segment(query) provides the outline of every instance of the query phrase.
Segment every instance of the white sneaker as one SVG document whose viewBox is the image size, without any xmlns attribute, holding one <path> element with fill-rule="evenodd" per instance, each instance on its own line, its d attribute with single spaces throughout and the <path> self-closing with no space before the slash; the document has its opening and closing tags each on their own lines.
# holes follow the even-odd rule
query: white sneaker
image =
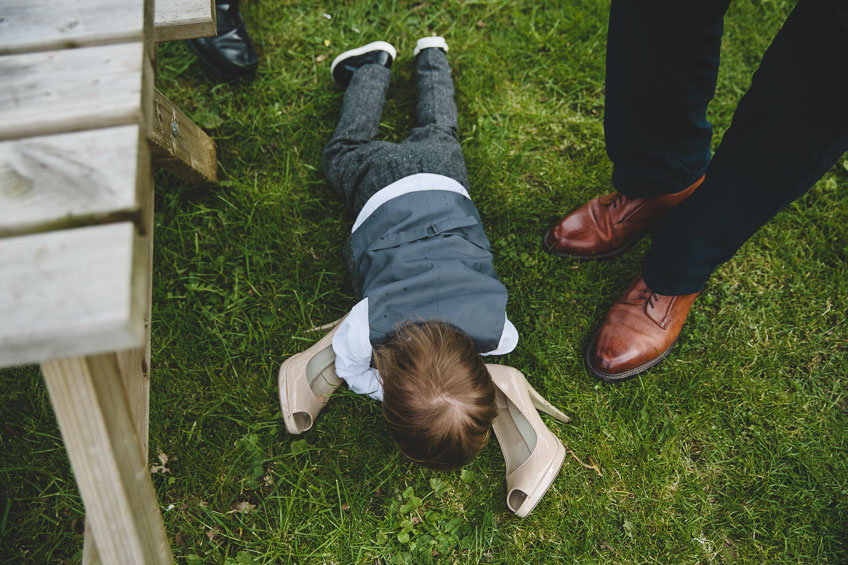
<svg viewBox="0 0 848 565">
<path fill-rule="evenodd" d="M 366 64 L 376 64 L 391 68 L 392 63 L 396 56 L 396 48 L 386 41 L 376 41 L 357 48 L 346 51 L 337 56 L 332 62 L 330 72 L 336 82 L 343 86 L 347 86 L 353 76 L 353 71 Z"/>
<path fill-rule="evenodd" d="M 414 52 L 414 56 L 417 56 L 421 50 L 434 47 L 441 48 L 444 52 L 448 52 L 448 46 L 443 36 L 433 36 L 431 37 L 425 37 L 418 40 Z"/>
</svg>

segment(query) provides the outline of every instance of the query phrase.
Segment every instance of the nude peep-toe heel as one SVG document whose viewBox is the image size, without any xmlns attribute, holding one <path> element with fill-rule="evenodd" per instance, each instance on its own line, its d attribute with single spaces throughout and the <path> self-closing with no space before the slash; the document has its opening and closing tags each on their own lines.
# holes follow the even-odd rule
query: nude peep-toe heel
<svg viewBox="0 0 848 565">
<path fill-rule="evenodd" d="M 518 517 L 526 517 L 535 507 L 555 479 L 564 460 L 565 448 L 561 441 L 550 431 L 541 419 L 537 410 L 543 411 L 563 423 L 571 419 L 547 401 L 530 386 L 523 374 L 516 369 L 504 365 L 486 364 L 496 388 L 496 399 L 498 414 L 493 422 L 493 430 L 504 455 L 506 464 L 507 505 Z"/>
<path fill-rule="evenodd" d="M 344 317 L 328 325 L 333 328 L 316 343 L 306 350 L 291 357 L 282 363 L 279 372 L 279 396 L 286 429 L 292 434 L 300 434 L 311 429 L 315 419 L 326 404 L 331 394 L 343 382 L 335 373 L 335 354 L 332 348 L 333 337 Z"/>
</svg>

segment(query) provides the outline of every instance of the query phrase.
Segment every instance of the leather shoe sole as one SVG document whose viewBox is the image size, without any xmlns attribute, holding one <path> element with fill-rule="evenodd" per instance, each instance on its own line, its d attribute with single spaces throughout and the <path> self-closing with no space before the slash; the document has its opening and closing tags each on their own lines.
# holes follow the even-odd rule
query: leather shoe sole
<svg viewBox="0 0 848 565">
<path fill-rule="evenodd" d="M 634 246 L 646 235 L 652 230 L 650 229 L 646 230 L 636 235 L 631 241 L 611 252 L 601 254 L 589 255 L 582 255 L 565 252 L 557 249 L 550 244 L 548 240 L 553 228 L 550 228 L 543 238 L 543 247 L 545 251 L 555 256 L 571 258 L 579 260 L 587 260 L 606 259 L 615 257 L 627 251 Z"/>
<path fill-rule="evenodd" d="M 584 348 L 583 353 L 584 364 L 590 374 L 599 380 L 608 383 L 620 383 L 631 379 L 652 368 L 662 362 L 672 351 L 678 340 L 676 339 L 669 347 L 656 357 L 643 364 L 623 372 L 611 374 L 603 372 L 593 367 L 590 362 L 591 351 L 594 349 L 598 329 L 596 329 Z"/>
</svg>

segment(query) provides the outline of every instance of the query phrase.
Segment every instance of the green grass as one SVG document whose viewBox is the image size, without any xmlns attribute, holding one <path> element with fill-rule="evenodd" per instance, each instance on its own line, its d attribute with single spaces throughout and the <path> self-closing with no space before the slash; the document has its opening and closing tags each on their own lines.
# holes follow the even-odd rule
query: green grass
<svg viewBox="0 0 848 565">
<path fill-rule="evenodd" d="M 848 160 L 845 156 L 810 192 L 774 219 L 714 274 L 691 314 L 675 353 L 658 368 L 622 386 L 600 385 L 582 368 L 581 349 L 594 325 L 637 270 L 647 241 L 615 261 L 574 263 L 543 253 L 540 238 L 552 220 L 608 188 L 611 169 L 603 145 L 603 79 L 607 5 L 591 0 L 564 3 L 448 2 L 343 3 L 339 2 L 249 2 L 243 11 L 262 58 L 259 76 L 251 83 L 215 85 L 181 43 L 161 48 L 158 86 L 215 137 L 219 150 L 221 187 L 188 187 L 164 173 L 157 174 L 150 447 L 151 464 L 167 453 L 171 473 L 153 476 L 176 561 L 191 564 L 302 563 L 793 562 L 835 563 L 848 561 L 848 414 L 845 262 L 848 254 Z M 342 50 L 376 39 L 391 40 L 400 50 L 381 130 L 385 139 L 400 140 L 411 124 L 415 99 L 411 54 L 416 38 L 433 32 L 447 35 L 457 90 L 461 136 L 475 197 L 495 252 L 497 269 L 511 293 L 507 312 L 522 334 L 519 347 L 502 361 L 522 369 L 537 389 L 575 418 L 569 426 L 546 420 L 571 451 L 555 484 L 528 519 L 516 519 L 505 506 L 504 461 L 495 442 L 461 473 L 431 472 L 402 459 L 387 436 L 378 403 L 343 391 L 334 397 L 312 431 L 299 438 L 285 434 L 277 403 L 276 372 L 280 362 L 317 339 L 307 328 L 337 319 L 356 302 L 339 253 L 351 223 L 320 171 L 320 152 L 338 116 L 342 96 L 329 79 L 329 61 Z M 0 563 L 60 563 L 80 558 L 84 512 L 37 367 L 26 367 L 0 373 Z M 789 11 L 791 2 L 738 0 L 728 13 L 718 89 L 710 110 L 718 144 L 765 48 Z M 600 475 L 575 460 L 597 465 Z"/>
</svg>

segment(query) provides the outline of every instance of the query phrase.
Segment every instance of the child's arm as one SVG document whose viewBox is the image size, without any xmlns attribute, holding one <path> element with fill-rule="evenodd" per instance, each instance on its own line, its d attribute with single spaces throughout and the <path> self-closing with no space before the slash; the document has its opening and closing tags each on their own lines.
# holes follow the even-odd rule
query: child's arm
<svg viewBox="0 0 848 565">
<path fill-rule="evenodd" d="M 354 306 L 335 334 L 332 344 L 336 356 L 335 365 L 337 376 L 345 380 L 350 390 L 359 394 L 363 394 L 382 401 L 383 390 L 378 372 L 370 366 L 372 348 L 369 337 L 368 312 L 368 302 L 366 297 Z"/>
</svg>

